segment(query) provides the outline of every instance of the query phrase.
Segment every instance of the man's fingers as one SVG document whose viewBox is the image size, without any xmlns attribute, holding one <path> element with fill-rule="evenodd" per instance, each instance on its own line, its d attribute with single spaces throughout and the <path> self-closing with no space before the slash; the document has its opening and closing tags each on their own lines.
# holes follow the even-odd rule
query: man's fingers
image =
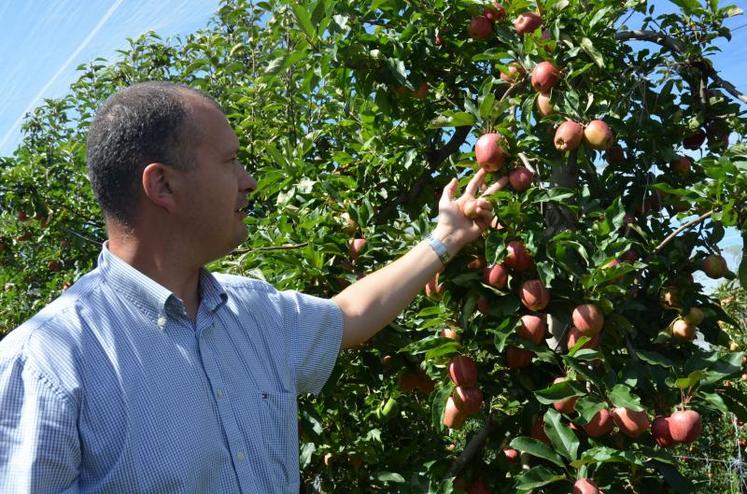
<svg viewBox="0 0 747 494">
<path fill-rule="evenodd" d="M 494 183 L 490 185 L 487 189 L 483 191 L 482 195 L 485 196 L 490 195 L 505 188 L 509 181 L 508 176 L 503 176 Z"/>
<path fill-rule="evenodd" d="M 453 200 L 458 189 L 458 181 L 456 178 L 452 178 L 452 180 L 444 187 L 441 198 L 440 202 L 448 204 Z"/>
<path fill-rule="evenodd" d="M 485 169 L 480 168 L 474 175 L 468 184 L 465 190 L 465 194 L 475 196 L 478 191 L 480 186 L 484 181 L 484 177 L 486 173 Z"/>
</svg>

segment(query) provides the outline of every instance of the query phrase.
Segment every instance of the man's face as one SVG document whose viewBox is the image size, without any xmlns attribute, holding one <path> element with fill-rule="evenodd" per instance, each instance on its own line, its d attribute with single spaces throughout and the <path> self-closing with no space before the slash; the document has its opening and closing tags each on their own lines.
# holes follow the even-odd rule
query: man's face
<svg viewBox="0 0 747 494">
<path fill-rule="evenodd" d="M 193 96 L 192 137 L 186 144 L 193 147 L 195 168 L 183 174 L 184 186 L 180 195 L 180 220 L 191 235 L 190 242 L 196 255 L 207 261 L 217 259 L 230 252 L 247 238 L 248 231 L 244 221 L 245 213 L 237 210 L 247 205 L 247 194 L 256 189 L 257 182 L 243 167 L 237 158 L 239 142 L 223 113 L 209 102 Z"/>
</svg>

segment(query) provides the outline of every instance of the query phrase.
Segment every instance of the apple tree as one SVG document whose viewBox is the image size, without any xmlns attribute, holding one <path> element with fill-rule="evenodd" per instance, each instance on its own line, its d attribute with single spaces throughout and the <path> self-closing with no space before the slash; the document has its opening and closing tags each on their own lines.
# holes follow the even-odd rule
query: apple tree
<svg viewBox="0 0 747 494">
<path fill-rule="evenodd" d="M 27 117 L 22 145 L 0 163 L 0 329 L 8 330 L 27 318 L 93 265 L 105 231 L 85 178 L 84 134 L 97 103 L 120 87 L 148 78 L 180 81 L 211 93 L 221 102 L 242 143 L 241 160 L 259 180 L 246 244 L 211 268 L 264 278 L 280 287 L 328 297 L 405 252 L 432 229 L 438 195 L 454 175 L 464 182 L 480 167 L 505 187 L 491 198 L 496 219 L 482 239 L 459 253 L 397 320 L 360 349 L 344 352 L 322 394 L 301 399 L 299 424 L 301 474 L 308 492 L 568 492 L 575 483 L 578 492 L 725 491 L 699 467 L 682 467 L 682 456 L 732 456 L 734 450 L 716 449 L 722 416 L 747 420 L 747 399 L 739 386 L 726 386 L 742 373 L 742 355 L 730 340 L 745 328 L 691 277 L 696 270 L 747 285 L 747 261 L 727 267 L 717 247 L 727 227 L 747 233 L 747 149 L 744 145 L 743 93 L 720 77 L 711 59 L 718 39 L 731 37 L 723 22 L 740 11 L 714 1 L 677 0 L 678 13 L 661 15 L 647 2 L 514 1 L 505 3 L 468 1 L 225 0 L 207 28 L 165 42 L 153 33 L 131 41 L 115 63 L 99 59 L 83 66 L 67 97 L 46 102 Z"/>
</svg>

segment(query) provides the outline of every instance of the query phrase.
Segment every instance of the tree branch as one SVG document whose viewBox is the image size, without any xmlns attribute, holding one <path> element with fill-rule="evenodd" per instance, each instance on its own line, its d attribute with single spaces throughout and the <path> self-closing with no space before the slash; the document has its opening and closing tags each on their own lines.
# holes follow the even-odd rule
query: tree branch
<svg viewBox="0 0 747 494">
<path fill-rule="evenodd" d="M 685 224 L 678 228 L 674 231 L 661 242 L 652 252 L 652 254 L 655 254 L 661 250 L 665 246 L 675 238 L 678 234 L 686 229 L 688 229 L 697 224 L 700 223 L 715 213 L 712 209 L 711 211 L 703 214 L 697 218 Z"/>
<path fill-rule="evenodd" d="M 473 461 L 475 457 L 481 452 L 488 438 L 494 431 L 497 427 L 496 422 L 489 417 L 487 423 L 475 434 L 457 459 L 452 464 L 448 472 L 447 477 L 454 477 L 460 474 L 469 463 Z"/>
</svg>

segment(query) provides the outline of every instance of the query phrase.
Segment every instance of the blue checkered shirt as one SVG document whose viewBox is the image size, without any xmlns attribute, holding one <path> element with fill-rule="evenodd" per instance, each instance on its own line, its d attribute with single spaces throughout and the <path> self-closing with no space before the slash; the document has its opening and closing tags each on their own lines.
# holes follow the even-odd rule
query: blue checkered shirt
<svg viewBox="0 0 747 494">
<path fill-rule="evenodd" d="M 342 313 L 334 302 L 290 291 L 281 292 L 261 281 L 200 270 L 200 304 L 195 322 L 189 318 L 180 299 L 109 252 L 105 243 L 95 268 L 44 309 L 0 341 L 0 493 L 299 493 L 297 394 L 319 392 L 335 364 L 342 337 Z"/>
</svg>

